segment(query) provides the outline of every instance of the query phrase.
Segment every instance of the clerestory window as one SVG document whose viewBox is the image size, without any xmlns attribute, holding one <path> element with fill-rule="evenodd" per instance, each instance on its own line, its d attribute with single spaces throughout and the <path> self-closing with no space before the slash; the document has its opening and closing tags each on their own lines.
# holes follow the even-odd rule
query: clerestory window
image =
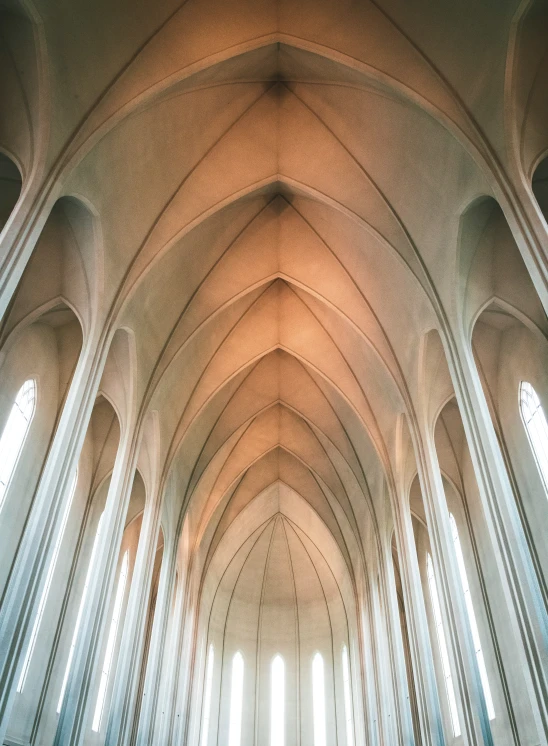
<svg viewBox="0 0 548 746">
<path fill-rule="evenodd" d="M 520 385 L 519 396 L 520 411 L 534 456 L 546 490 L 548 493 L 548 423 L 538 396 L 532 385 L 526 381 L 522 381 Z"/>
<path fill-rule="evenodd" d="M 271 729 L 270 746 L 284 746 L 285 742 L 285 665 L 283 659 L 280 655 L 276 655 L 271 664 Z"/>
<path fill-rule="evenodd" d="M 244 662 L 242 653 L 238 652 L 233 656 L 232 666 L 231 689 L 230 712 L 229 733 L 228 746 L 240 746 L 241 742 L 242 715 L 243 697 L 244 667 Z"/>
<path fill-rule="evenodd" d="M 2 509 L 10 482 L 25 441 L 35 411 L 36 397 L 36 382 L 32 379 L 28 379 L 23 384 L 18 392 L 6 423 L 0 438 L 0 510 Z"/>
</svg>

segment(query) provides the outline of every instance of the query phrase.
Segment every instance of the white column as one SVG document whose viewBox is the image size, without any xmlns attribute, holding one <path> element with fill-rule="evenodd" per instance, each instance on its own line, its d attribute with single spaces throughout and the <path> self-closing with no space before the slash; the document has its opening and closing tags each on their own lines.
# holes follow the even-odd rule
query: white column
<svg viewBox="0 0 548 746">
<path fill-rule="evenodd" d="M 521 656 L 525 680 L 528 684 L 531 702 L 538 721 L 539 737 L 548 738 L 548 630 L 547 599 L 543 597 L 530 554 L 513 492 L 491 419 L 471 349 L 463 340 L 457 340 L 456 349 L 449 352 L 448 362 L 473 464 L 486 527 L 493 550 L 492 554 L 507 606 L 505 610 L 515 643 L 514 655 Z"/>
<path fill-rule="evenodd" d="M 90 583 L 82 625 L 79 632 L 54 741 L 55 746 L 78 746 L 83 742 L 86 731 L 91 725 L 89 715 L 96 692 L 93 688 L 98 654 L 105 629 L 105 611 L 113 589 L 116 569 L 127 511 L 133 483 L 138 447 L 135 441 L 134 426 L 129 426 L 122 433 L 104 510 L 95 571 Z"/>
<path fill-rule="evenodd" d="M 87 430 L 97 392 L 105 357 L 98 354 L 96 340 L 90 340 L 82 351 L 35 496 L 0 611 L 0 743 L 2 743 L 6 732 L 18 680 L 45 576 L 54 548 L 55 539 L 62 519 L 65 500 L 69 499 L 68 487 L 76 469 L 79 456 Z"/>
<path fill-rule="evenodd" d="M 398 742 L 402 744 L 414 744 L 414 736 L 404 652 L 392 559 L 390 546 L 385 546 L 381 562 L 381 586 L 387 638 L 390 656 L 393 690 L 394 688 L 395 724 L 398 735 Z"/>
<path fill-rule="evenodd" d="M 380 578 L 376 571 L 375 577 L 371 579 L 371 598 L 373 615 L 373 627 L 374 631 L 373 648 L 375 663 L 378 710 L 377 717 L 380 727 L 381 743 L 390 746 L 397 743 L 402 743 L 398 739 L 395 711 L 394 692 L 390 675 L 390 654 L 388 648 L 386 636 L 386 628 L 387 620 L 381 599 Z"/>
<path fill-rule="evenodd" d="M 457 686 L 457 703 L 460 725 L 467 742 L 479 746 L 492 744 L 491 730 L 472 637 L 454 547 L 443 485 L 433 439 L 430 433 L 423 432 L 421 440 L 421 453 L 419 473 L 436 578 L 436 583 L 445 618 L 446 628 Z"/>
<path fill-rule="evenodd" d="M 445 741 L 436 679 L 419 567 L 409 505 L 400 497 L 401 503 L 393 504 L 396 542 L 400 564 L 400 569 L 406 614 L 407 628 L 416 694 L 421 737 L 425 746 L 444 746 Z"/>
<path fill-rule="evenodd" d="M 136 742 L 137 746 L 149 746 L 154 740 L 155 719 L 157 714 L 160 683 L 163 657 L 174 653 L 165 650 L 166 635 L 175 576 L 176 551 L 172 541 L 165 545 L 154 617 L 153 627 L 148 659 L 146 667 L 145 682 Z"/>
<path fill-rule="evenodd" d="M 162 719 L 158 731 L 158 744 L 168 744 L 172 730 L 176 701 L 176 679 L 179 662 L 178 650 L 182 627 L 183 617 L 184 587 L 180 580 L 174 591 L 176 595 L 173 611 L 173 618 L 171 622 L 171 630 L 170 639 L 163 657 L 161 676 L 161 682 L 159 715 Z"/>
<path fill-rule="evenodd" d="M 185 588 L 184 606 L 182 621 L 181 634 L 177 651 L 178 669 L 174 713 L 171 728 L 172 744 L 186 744 L 187 732 L 189 721 L 190 710 L 192 703 L 192 679 L 193 659 L 195 654 L 196 626 L 198 619 L 198 593 L 191 585 L 196 580 L 188 577 L 187 582 L 190 587 Z"/>
<path fill-rule="evenodd" d="M 146 502 L 139 539 L 138 548 L 124 623 L 109 713 L 105 742 L 106 746 L 122 746 L 130 741 L 139 683 L 139 672 L 143 651 L 147 617 L 160 523 L 161 498 L 157 491 Z"/>
</svg>

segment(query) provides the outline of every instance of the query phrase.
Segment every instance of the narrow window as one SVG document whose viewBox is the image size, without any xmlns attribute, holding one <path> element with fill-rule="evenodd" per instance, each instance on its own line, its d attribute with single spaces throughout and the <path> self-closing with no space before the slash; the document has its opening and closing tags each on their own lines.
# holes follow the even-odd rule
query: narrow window
<svg viewBox="0 0 548 746">
<path fill-rule="evenodd" d="M 347 746 L 354 746 L 354 732 L 353 727 L 352 704 L 351 686 L 350 675 L 350 670 L 348 652 L 346 645 L 344 645 L 342 652 L 342 660 L 343 680 L 344 690 L 345 712 L 346 731 L 347 741 Z"/>
<path fill-rule="evenodd" d="M 212 690 L 212 683 L 214 660 L 214 650 L 213 643 L 209 645 L 206 668 L 206 674 L 204 694 L 202 727 L 201 740 L 201 746 L 207 746 L 209 728 Z"/>
<path fill-rule="evenodd" d="M 492 720 L 495 718 L 495 713 L 484 659 L 472 601 L 468 583 L 461 545 L 455 520 L 451 513 L 450 518 L 452 534 L 459 572 L 468 614 L 469 623 L 474 645 L 477 662 L 489 719 Z"/>
<path fill-rule="evenodd" d="M 56 540 L 52 557 L 48 569 L 44 586 L 38 608 L 22 670 L 17 688 L 17 692 L 22 692 L 26 679 L 29 667 L 43 615 L 60 548 L 63 536 L 75 491 L 77 480 L 78 470 L 76 470 L 70 489 L 69 496 L 65 506 L 60 527 Z"/>
<path fill-rule="evenodd" d="M 57 708 L 57 713 L 59 714 L 62 706 L 77 640 L 80 626 L 86 601 L 89 584 L 91 580 L 99 544 L 103 515 L 103 513 L 99 520 L 87 574 L 83 590 L 70 648 L 66 667 Z"/>
<path fill-rule="evenodd" d="M 455 694 L 449 662 L 448 651 L 442 621 L 441 611 L 431 555 L 427 554 L 427 574 L 435 624 L 442 667 L 454 736 L 458 737 L 461 733 Z"/>
<path fill-rule="evenodd" d="M 126 583 L 128 572 L 128 552 L 126 551 L 123 556 L 118 583 L 115 599 L 113 612 L 104 660 L 95 711 L 92 726 L 93 731 L 98 732 L 100 728 L 106 694 L 117 636 L 117 632 L 121 614 Z"/>
<path fill-rule="evenodd" d="M 241 730 L 242 714 L 243 696 L 244 662 L 241 653 L 237 652 L 233 657 L 232 668 L 231 691 L 229 734 L 228 746 L 240 746 L 241 740 Z"/>
<path fill-rule="evenodd" d="M 536 392 L 530 383 L 522 381 L 520 385 L 520 408 L 521 414 L 527 433 L 531 447 L 533 452 L 546 489 L 548 490 L 548 424 L 540 401 Z"/>
<path fill-rule="evenodd" d="M 30 379 L 23 384 L 18 393 L 0 438 L 0 510 L 2 509 L 9 484 L 12 477 L 35 411 L 36 393 L 36 384 L 34 380 Z"/>
<path fill-rule="evenodd" d="M 326 727 L 325 704 L 325 687 L 324 664 L 323 658 L 318 651 L 314 656 L 312 665 L 313 713 L 313 718 L 314 746 L 326 746 Z"/>
<path fill-rule="evenodd" d="M 285 740 L 285 665 L 281 655 L 276 655 L 271 664 L 271 731 L 270 746 L 284 746 Z"/>
</svg>

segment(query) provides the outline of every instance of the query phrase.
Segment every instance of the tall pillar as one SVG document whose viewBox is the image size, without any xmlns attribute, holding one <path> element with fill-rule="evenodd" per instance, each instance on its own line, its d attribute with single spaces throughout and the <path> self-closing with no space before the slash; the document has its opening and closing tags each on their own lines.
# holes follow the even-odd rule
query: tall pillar
<svg viewBox="0 0 548 746">
<path fill-rule="evenodd" d="M 413 745 L 415 740 L 413 727 L 403 644 L 392 559 L 389 545 L 385 546 L 381 560 L 381 574 L 383 603 L 390 657 L 394 697 L 396 726 L 398 734 L 398 742 L 408 745 Z"/>
<path fill-rule="evenodd" d="M 55 539 L 59 531 L 66 500 L 70 499 L 68 488 L 75 471 L 90 419 L 106 355 L 97 355 L 98 341 L 91 338 L 82 351 L 33 502 L 25 529 L 4 596 L 0 614 L 0 743 L 3 743 L 22 666 L 46 573 L 54 550 Z"/>
<path fill-rule="evenodd" d="M 417 698 L 418 715 L 422 739 L 426 746 L 444 746 L 445 741 L 427 619 L 410 511 L 406 500 L 393 503 L 396 541 L 400 563 L 400 569 L 406 614 L 407 627 Z"/>
<path fill-rule="evenodd" d="M 166 636 L 175 575 L 176 553 L 173 541 L 165 544 L 152 632 L 151 640 L 146 668 L 145 681 L 136 742 L 137 746 L 147 746 L 154 742 L 155 721 L 157 713 L 163 656 L 165 651 Z"/>
<path fill-rule="evenodd" d="M 104 511 L 94 574 L 90 581 L 87 600 L 76 645 L 54 740 L 54 746 L 79 746 L 83 742 L 86 728 L 90 727 L 89 712 L 92 705 L 92 696 L 96 693 L 91 686 L 95 680 L 97 657 L 105 629 L 104 618 L 106 609 L 113 590 L 116 568 L 133 481 L 138 450 L 133 425 L 123 431 L 112 475 Z"/>
<path fill-rule="evenodd" d="M 389 674 L 391 666 L 386 666 L 390 659 L 390 652 L 388 648 L 386 629 L 387 620 L 381 599 L 380 578 L 377 571 L 371 581 L 371 597 L 373 614 L 374 636 L 374 642 L 373 649 L 374 653 L 377 684 L 377 717 L 380 727 L 381 743 L 387 746 L 398 743 L 402 744 L 398 731 L 395 709 L 394 692 Z"/>
<path fill-rule="evenodd" d="M 170 744 L 170 735 L 172 728 L 176 702 L 176 680 L 179 658 L 177 654 L 183 621 L 184 585 L 179 581 L 175 590 L 176 596 L 174 604 L 170 639 L 163 658 L 161 674 L 162 679 L 160 695 L 161 699 L 161 722 L 159 730 L 158 744 Z"/>
<path fill-rule="evenodd" d="M 459 696 L 457 703 L 460 725 L 467 742 L 479 746 L 492 744 L 491 730 L 472 637 L 453 542 L 443 483 L 432 436 L 429 432 L 423 432 L 421 440 L 422 459 L 418 459 L 420 464 L 419 475 L 422 489 L 433 561 L 436 575 L 436 584 L 445 616 L 446 628 L 451 649 Z"/>
<path fill-rule="evenodd" d="M 124 623 L 113 688 L 105 741 L 105 746 L 123 746 L 129 742 L 131 735 L 137 695 L 139 686 L 139 672 L 143 651 L 147 617 L 160 523 L 161 497 L 156 490 L 146 502 L 139 540 L 138 548 Z"/>
<path fill-rule="evenodd" d="M 515 643 L 515 655 L 522 657 L 522 666 L 540 737 L 546 739 L 548 735 L 548 629 L 547 600 L 543 595 L 528 547 L 516 502 L 497 439 L 471 349 L 464 340 L 457 338 L 456 349 L 449 351 L 448 362 L 474 468 L 482 510 L 490 542 L 493 549 L 492 555 L 506 602 L 506 613 Z"/>
</svg>

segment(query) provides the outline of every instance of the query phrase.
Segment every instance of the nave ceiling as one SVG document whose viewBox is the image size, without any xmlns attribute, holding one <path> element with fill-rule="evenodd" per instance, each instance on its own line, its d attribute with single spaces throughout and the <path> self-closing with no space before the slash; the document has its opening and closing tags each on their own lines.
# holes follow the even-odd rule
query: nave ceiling
<svg viewBox="0 0 548 746">
<path fill-rule="evenodd" d="M 129 329 L 133 361 L 121 416 L 139 417 L 144 427 L 156 417 L 154 466 L 142 466 L 168 487 L 165 513 L 206 567 L 228 531 L 264 491 L 275 487 L 295 494 L 295 530 L 318 531 L 306 516 L 305 502 L 329 531 L 353 576 L 389 523 L 389 497 L 396 463 L 404 463 L 412 440 L 398 437 L 402 414 L 413 424 L 427 411 L 431 420 L 451 394 L 425 341 L 428 332 L 459 333 L 473 262 L 461 246 L 463 215 L 480 199 L 495 198 L 510 213 L 513 205 L 505 173 L 519 167 L 529 177 L 545 142 L 539 126 L 544 104 L 539 93 L 545 54 L 526 11 L 517 2 L 412 4 L 397 2 L 214 2 L 75 2 L 70 6 L 37 0 L 31 4 L 1 3 L 11 58 L 5 86 L 14 107 L 0 127 L 0 145 L 23 173 L 23 195 L 37 173 L 44 186 L 35 198 L 53 206 L 56 223 L 43 233 L 4 326 L 5 337 L 60 298 L 76 312 L 85 336 Z M 63 247 L 55 282 L 31 283 L 44 268 L 38 258 L 54 245 Z M 531 34 L 531 58 L 510 64 L 517 26 Z M 522 313 L 545 332 L 545 317 L 537 301 L 523 300 Z M 94 229 L 81 225 L 76 202 L 94 216 Z M 472 320 L 484 299 L 474 297 L 466 311 Z M 241 541 L 258 527 L 242 520 Z M 531 12 L 538 25 L 544 7 L 540 2 Z M 77 273 L 81 290 L 65 291 Z M 30 35 L 26 17 L 37 23 Z"/>
</svg>

